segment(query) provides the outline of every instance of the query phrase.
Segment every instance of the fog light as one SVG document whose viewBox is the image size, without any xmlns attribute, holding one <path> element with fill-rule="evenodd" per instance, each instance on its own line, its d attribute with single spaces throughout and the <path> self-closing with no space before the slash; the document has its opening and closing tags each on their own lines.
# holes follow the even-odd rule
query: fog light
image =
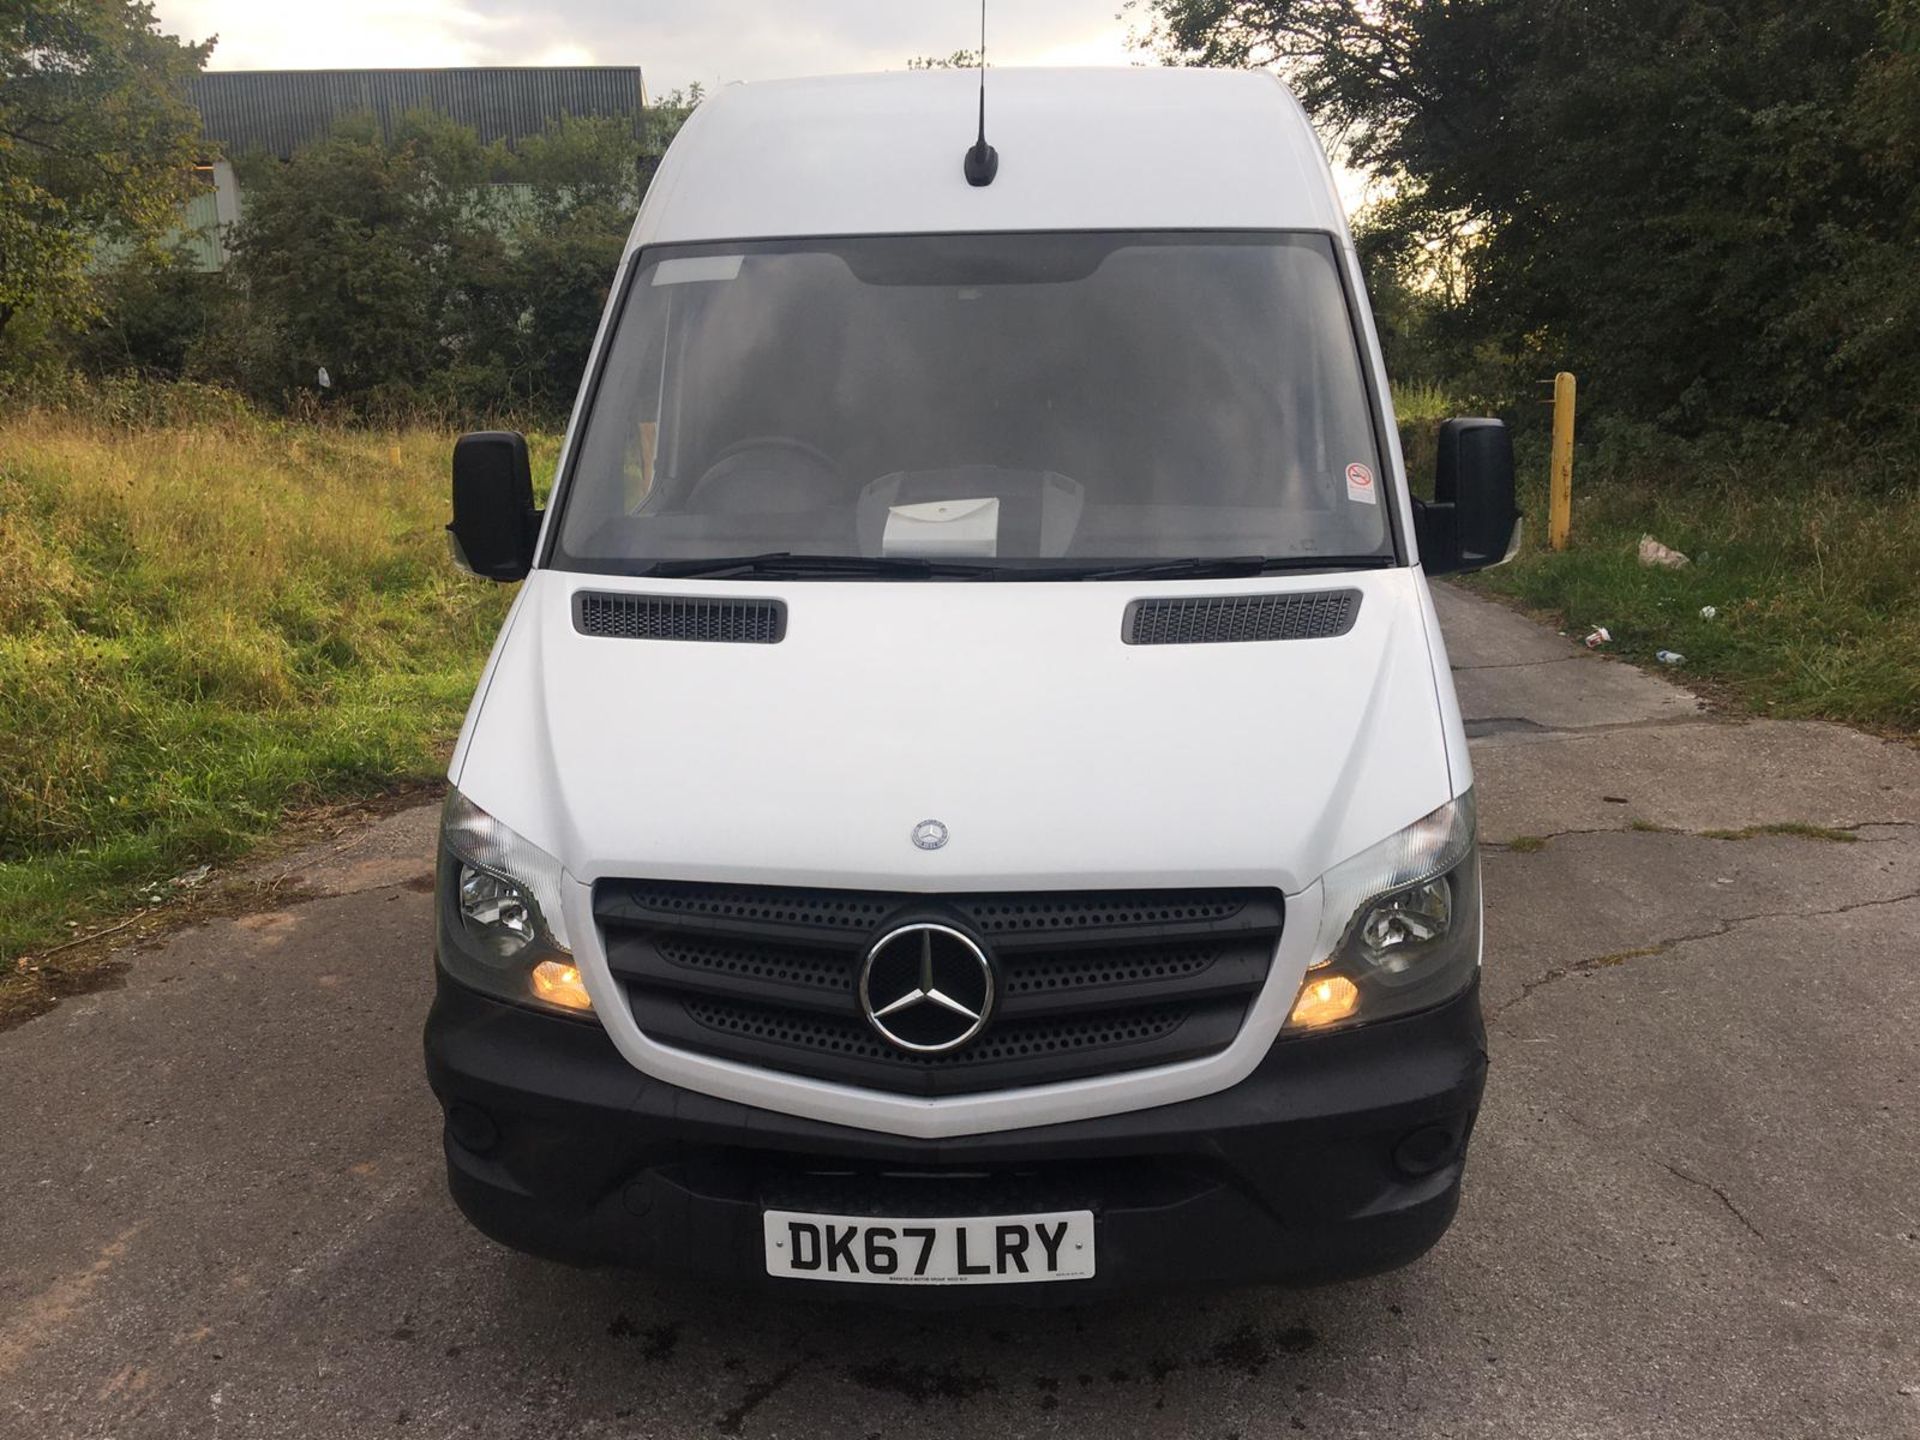
<svg viewBox="0 0 1920 1440">
<path fill-rule="evenodd" d="M 546 960 L 536 965 L 531 972 L 531 982 L 535 997 L 547 1003 L 564 1008 L 585 1011 L 593 1009 L 592 1003 L 577 967 L 560 961 Z"/>
<path fill-rule="evenodd" d="M 1307 1028 L 1323 1026 L 1351 1017 L 1358 1005 L 1359 993 L 1354 983 L 1345 976 L 1331 975 L 1316 979 L 1310 977 L 1297 998 L 1289 1019 L 1290 1024 Z"/>
<path fill-rule="evenodd" d="M 1421 1128 L 1404 1137 L 1395 1148 L 1394 1161 L 1404 1174 L 1417 1178 L 1432 1173 L 1453 1161 L 1459 1153 L 1459 1145 L 1453 1132 L 1447 1127 L 1435 1125 Z"/>
<path fill-rule="evenodd" d="M 493 1149 L 499 1140 L 498 1128 L 491 1116 L 477 1106 L 464 1102 L 454 1102 L 446 1111 L 447 1131 L 461 1147 L 473 1153 L 483 1154 Z"/>
</svg>

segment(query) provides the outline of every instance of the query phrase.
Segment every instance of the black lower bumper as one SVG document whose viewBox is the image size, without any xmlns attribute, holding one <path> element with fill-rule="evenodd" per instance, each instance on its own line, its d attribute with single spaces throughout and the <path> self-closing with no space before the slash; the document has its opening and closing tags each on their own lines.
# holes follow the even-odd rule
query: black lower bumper
<svg viewBox="0 0 1920 1440">
<path fill-rule="evenodd" d="M 442 975 L 425 1034 L 429 1080 L 446 1113 L 445 1145 L 454 1200 L 479 1229 L 514 1248 L 574 1263 L 679 1269 L 809 1292 L 857 1290 L 863 1298 L 955 1299 L 984 1292 L 952 1287 L 885 1287 L 767 1278 L 761 1214 L 765 1208 L 876 1216 L 981 1216 L 1089 1208 L 1095 1213 L 1097 1279 L 1020 1288 L 1018 1298 L 1070 1299 L 1118 1289 L 1267 1282 L 1314 1283 L 1396 1268 L 1428 1250 L 1451 1223 L 1487 1063 L 1476 987 L 1443 1007 L 1409 1018 L 1276 1044 L 1251 1077 L 1216 1095 L 1125 1114 L 1030 1129 L 921 1141 L 785 1116 L 660 1083 L 633 1069 L 598 1025 L 486 1000 Z M 983 1286 L 1000 1303 L 1015 1296 Z"/>
</svg>

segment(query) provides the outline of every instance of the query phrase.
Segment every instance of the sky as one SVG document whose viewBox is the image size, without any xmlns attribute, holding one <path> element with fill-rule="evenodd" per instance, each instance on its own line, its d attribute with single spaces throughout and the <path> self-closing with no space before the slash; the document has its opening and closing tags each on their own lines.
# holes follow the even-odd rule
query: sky
<svg viewBox="0 0 1920 1440">
<path fill-rule="evenodd" d="M 502 65 L 640 64 L 649 95 L 658 96 L 698 81 L 708 88 L 730 81 L 903 68 L 910 57 L 948 54 L 977 42 L 979 15 L 976 0 L 537 0 L 156 0 L 161 27 L 186 39 L 220 38 L 209 68 L 224 69 Z M 1002 64 L 1130 64 L 1149 58 L 1127 44 L 1128 22 L 1116 17 L 1122 0 L 989 0 L 988 59 Z"/>
</svg>

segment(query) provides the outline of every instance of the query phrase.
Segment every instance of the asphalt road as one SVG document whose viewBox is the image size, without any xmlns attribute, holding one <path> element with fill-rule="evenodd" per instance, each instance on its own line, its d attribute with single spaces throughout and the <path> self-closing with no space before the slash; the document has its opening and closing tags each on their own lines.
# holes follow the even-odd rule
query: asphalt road
<svg viewBox="0 0 1920 1440">
<path fill-rule="evenodd" d="M 132 963 L 124 988 L 71 1000 L 0 1041 L 0 1435 L 37 1436 L 1114 1436 L 1920 1436 L 1920 753 L 1831 726 L 1714 720 L 1658 678 L 1591 656 L 1507 613 L 1449 592 L 1441 603 L 1475 740 L 1491 920 L 1486 985 L 1494 1069 L 1456 1228 L 1428 1258 L 1397 1275 L 1305 1293 L 1255 1291 L 1073 1311 L 929 1317 L 750 1299 L 633 1274 L 572 1272 L 507 1253 L 466 1228 L 445 1197 L 417 1036 L 426 1005 L 431 811 L 403 812 L 313 853 L 296 866 L 318 898 L 185 933 Z M 1712 839 L 1702 833 L 1781 823 L 1848 828 L 1854 842 L 1780 835 Z"/>
</svg>

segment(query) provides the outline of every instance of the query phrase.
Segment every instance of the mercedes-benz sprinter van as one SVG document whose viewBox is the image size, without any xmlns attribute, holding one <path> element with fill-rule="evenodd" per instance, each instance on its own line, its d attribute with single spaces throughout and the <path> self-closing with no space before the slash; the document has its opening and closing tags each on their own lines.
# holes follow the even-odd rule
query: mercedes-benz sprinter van
<svg viewBox="0 0 1920 1440">
<path fill-rule="evenodd" d="M 1511 451 L 1498 421 L 1450 422 L 1431 502 L 1411 496 L 1361 274 L 1326 159 L 1295 100 L 1267 74 L 1138 69 L 988 72 L 981 140 L 974 73 L 918 73 L 729 87 L 697 109 L 658 169 L 616 279 L 544 511 L 517 434 L 468 435 L 453 456 L 453 548 L 474 573 L 521 584 L 460 735 L 442 827 L 428 1060 L 455 1201 L 482 1231 L 520 1249 L 577 1262 L 671 1267 L 804 1291 L 871 1286 L 1058 1299 L 1149 1285 L 1321 1280 L 1398 1266 L 1431 1247 L 1452 1219 L 1486 1067 L 1478 994 L 1482 915 L 1471 768 L 1426 576 L 1501 561 L 1516 530 Z"/>
</svg>

